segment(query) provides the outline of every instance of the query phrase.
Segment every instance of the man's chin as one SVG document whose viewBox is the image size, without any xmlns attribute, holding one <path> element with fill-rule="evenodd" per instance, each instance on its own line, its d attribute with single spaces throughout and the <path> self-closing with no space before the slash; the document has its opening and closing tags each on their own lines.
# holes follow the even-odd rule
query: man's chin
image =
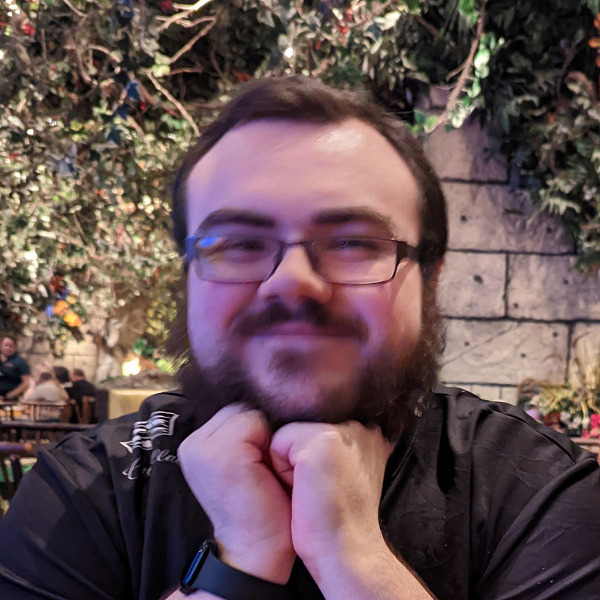
<svg viewBox="0 0 600 600">
<path fill-rule="evenodd" d="M 291 422 L 307 421 L 336 423 L 352 419 L 355 406 L 358 401 L 357 393 L 357 385 L 350 376 L 345 378 L 331 377 L 320 377 L 312 372 L 304 375 L 295 374 L 279 380 L 266 382 L 263 386 L 258 382 L 257 387 L 262 391 L 260 398 L 261 409 L 269 415 L 269 419 L 274 425 L 279 426 Z"/>
</svg>

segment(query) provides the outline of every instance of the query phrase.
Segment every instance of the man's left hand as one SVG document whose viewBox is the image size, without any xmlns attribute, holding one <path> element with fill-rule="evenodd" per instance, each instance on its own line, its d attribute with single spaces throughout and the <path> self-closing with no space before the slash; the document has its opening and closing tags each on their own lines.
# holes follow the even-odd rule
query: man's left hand
<svg viewBox="0 0 600 600">
<path fill-rule="evenodd" d="M 274 435 L 270 449 L 273 468 L 292 489 L 292 538 L 295 550 L 312 574 L 327 568 L 330 561 L 352 562 L 354 557 L 364 553 L 386 551 L 387 547 L 379 526 L 379 506 L 386 463 L 391 451 L 391 444 L 383 437 L 379 428 L 368 428 L 356 422 L 347 422 L 342 424 L 304 423 L 292 423 L 283 427 Z"/>
</svg>

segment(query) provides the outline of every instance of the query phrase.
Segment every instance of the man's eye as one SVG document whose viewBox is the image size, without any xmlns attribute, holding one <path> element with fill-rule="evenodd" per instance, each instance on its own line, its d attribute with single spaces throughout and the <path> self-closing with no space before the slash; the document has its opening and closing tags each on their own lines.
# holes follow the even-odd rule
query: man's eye
<svg viewBox="0 0 600 600">
<path fill-rule="evenodd" d="M 327 248 L 328 251 L 357 251 L 376 252 L 380 250 L 377 240 L 365 238 L 334 238 L 328 241 Z"/>
<path fill-rule="evenodd" d="M 270 249 L 267 241 L 257 238 L 233 238 L 223 237 L 213 239 L 211 244 L 206 244 L 201 247 L 202 254 L 206 257 L 215 260 L 227 260 L 236 261 L 260 258 L 269 253 Z"/>
<path fill-rule="evenodd" d="M 263 240 L 248 238 L 242 239 L 224 239 L 218 248 L 221 251 L 238 251 L 257 252 L 264 251 L 266 245 Z"/>
</svg>

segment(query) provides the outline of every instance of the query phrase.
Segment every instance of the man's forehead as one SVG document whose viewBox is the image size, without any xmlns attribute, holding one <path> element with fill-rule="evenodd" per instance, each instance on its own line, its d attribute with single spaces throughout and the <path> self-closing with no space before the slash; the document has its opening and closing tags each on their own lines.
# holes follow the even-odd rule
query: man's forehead
<svg viewBox="0 0 600 600">
<path fill-rule="evenodd" d="M 389 213 L 390 207 L 401 213 L 401 221 L 408 211 L 410 221 L 416 215 L 419 192 L 417 183 L 405 162 L 387 139 L 371 126 L 355 118 L 338 123 L 319 124 L 282 120 L 261 120 L 244 124 L 228 132 L 193 168 L 187 183 L 187 200 L 188 233 L 196 229 L 208 214 L 221 210 L 262 207 L 267 214 L 271 209 L 286 217 L 286 211 L 305 214 L 304 222 L 310 221 L 317 212 L 361 206 L 381 214 Z"/>
<path fill-rule="evenodd" d="M 205 177 L 212 175 L 219 169 L 223 169 L 240 161 L 251 162 L 254 157 L 257 161 L 265 151 L 282 154 L 298 149 L 298 139 L 303 142 L 301 151 L 305 149 L 312 154 L 335 155 L 351 154 L 373 142 L 373 138 L 378 138 L 387 143 L 384 137 L 371 126 L 357 119 L 350 119 L 335 123 L 317 123 L 306 121 L 283 119 L 260 119 L 237 125 L 225 134 L 193 167 L 188 182 L 198 173 Z"/>
<path fill-rule="evenodd" d="M 359 119 L 354 118 L 342 120 L 338 122 L 315 122 L 303 120 L 264 118 L 241 123 L 234 127 L 222 137 L 206 156 L 210 155 L 213 150 L 219 147 L 224 148 L 234 152 L 247 145 L 251 146 L 257 143 L 263 145 L 266 139 L 269 145 L 286 145 L 286 138 L 298 136 L 310 138 L 320 150 L 327 152 L 354 151 L 367 138 L 375 136 L 385 139 L 374 127 Z"/>
</svg>

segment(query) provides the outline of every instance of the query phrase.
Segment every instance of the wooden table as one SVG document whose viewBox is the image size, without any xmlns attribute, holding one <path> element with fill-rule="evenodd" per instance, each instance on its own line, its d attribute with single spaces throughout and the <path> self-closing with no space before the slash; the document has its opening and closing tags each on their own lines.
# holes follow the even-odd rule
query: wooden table
<svg viewBox="0 0 600 600">
<path fill-rule="evenodd" d="M 6 436 L 9 441 L 18 441 L 30 439 L 27 434 L 31 434 L 37 443 L 42 439 L 49 439 L 54 440 L 58 439 L 67 433 L 75 431 L 82 431 L 96 426 L 92 424 L 79 424 L 55 422 L 39 422 L 24 420 L 5 420 L 0 422 L 0 438 Z"/>
</svg>

